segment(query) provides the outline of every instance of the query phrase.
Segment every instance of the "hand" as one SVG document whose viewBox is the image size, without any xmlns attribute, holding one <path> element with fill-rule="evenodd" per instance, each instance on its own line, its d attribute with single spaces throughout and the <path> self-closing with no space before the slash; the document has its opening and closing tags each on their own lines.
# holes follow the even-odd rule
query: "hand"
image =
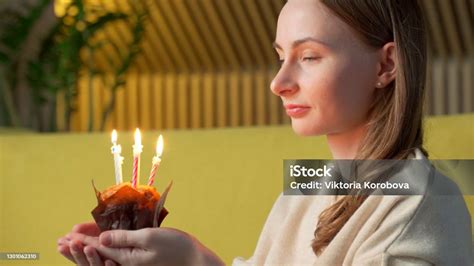
<svg viewBox="0 0 474 266">
<path fill-rule="evenodd" d="M 94 237 L 97 244 L 100 231 L 96 224 L 92 222 L 75 225 L 70 233 L 63 237 L 58 239 L 58 251 L 65 257 L 70 260 L 74 263 L 81 266 L 103 266 L 101 265 L 112 266 L 117 264 L 109 260 L 103 261 L 100 257 L 96 250 L 93 246 L 84 246 L 80 239 L 79 235 L 90 237 L 91 242 Z"/>
<path fill-rule="evenodd" d="M 203 245 L 194 237 L 186 233 L 176 229 L 168 228 L 147 228 L 133 231 L 121 230 L 114 230 L 103 232 L 100 236 L 98 243 L 96 237 L 79 234 L 70 234 L 73 239 L 81 242 L 85 245 L 94 247 L 102 256 L 123 265 L 224 265 L 224 263 L 211 251 Z"/>
</svg>

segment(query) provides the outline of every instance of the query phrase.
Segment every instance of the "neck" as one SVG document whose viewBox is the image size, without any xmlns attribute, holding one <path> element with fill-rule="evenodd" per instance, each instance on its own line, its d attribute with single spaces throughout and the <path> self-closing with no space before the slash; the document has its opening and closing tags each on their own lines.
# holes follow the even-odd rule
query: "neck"
<svg viewBox="0 0 474 266">
<path fill-rule="evenodd" d="M 356 155 L 359 148 L 361 142 L 366 133 L 366 129 L 364 125 L 356 127 L 344 132 L 337 133 L 331 134 L 327 134 L 327 138 L 328 144 L 334 159 L 354 159 Z"/>
</svg>

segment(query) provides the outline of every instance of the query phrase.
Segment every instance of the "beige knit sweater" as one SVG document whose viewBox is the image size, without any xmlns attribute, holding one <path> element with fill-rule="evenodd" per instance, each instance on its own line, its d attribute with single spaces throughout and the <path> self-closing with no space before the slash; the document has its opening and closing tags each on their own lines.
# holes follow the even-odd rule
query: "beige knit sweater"
<svg viewBox="0 0 474 266">
<path fill-rule="evenodd" d="M 471 219 L 464 201 L 456 184 L 432 168 L 429 162 L 419 150 L 416 153 L 416 159 L 423 160 L 422 166 L 415 169 L 404 169 L 405 173 L 418 180 L 424 187 L 424 195 L 410 196 L 369 196 L 348 221 L 320 256 L 316 257 L 311 248 L 311 243 L 319 214 L 336 201 L 336 196 L 279 196 L 270 213 L 265 224 L 252 257 L 247 260 L 240 257 L 234 259 L 233 265 L 458 265 L 473 265 Z"/>
</svg>

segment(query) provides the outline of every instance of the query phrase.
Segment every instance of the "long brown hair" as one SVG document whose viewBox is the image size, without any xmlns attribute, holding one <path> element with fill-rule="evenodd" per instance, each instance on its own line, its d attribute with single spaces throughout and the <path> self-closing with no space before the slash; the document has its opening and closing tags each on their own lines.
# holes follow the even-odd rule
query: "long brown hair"
<svg viewBox="0 0 474 266">
<path fill-rule="evenodd" d="M 422 119 L 427 56 L 425 24 L 419 3 L 413 0 L 320 0 L 328 9 L 349 25 L 362 41 L 370 47 L 381 48 L 387 43 L 394 41 L 396 48 L 396 75 L 395 80 L 382 89 L 377 89 L 367 123 L 367 132 L 359 148 L 356 159 L 405 159 L 417 148 L 427 155 L 423 147 L 423 136 Z M 316 255 L 320 255 L 324 249 L 332 240 L 356 210 L 360 207 L 367 197 L 363 195 L 343 197 L 322 212 L 319 217 L 312 244 L 313 251 Z"/>
</svg>

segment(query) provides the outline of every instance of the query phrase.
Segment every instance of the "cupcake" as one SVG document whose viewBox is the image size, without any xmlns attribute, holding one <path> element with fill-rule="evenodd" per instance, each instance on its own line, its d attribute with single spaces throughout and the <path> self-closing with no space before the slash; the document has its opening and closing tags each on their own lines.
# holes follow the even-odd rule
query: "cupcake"
<svg viewBox="0 0 474 266">
<path fill-rule="evenodd" d="M 93 185 L 97 198 L 98 204 L 91 212 L 94 219 L 101 231 L 118 229 L 129 230 L 136 230 L 149 227 L 159 227 L 169 212 L 164 207 L 165 200 L 172 183 L 170 183 L 161 196 L 153 186 L 138 185 L 135 189 L 130 182 L 125 182 L 120 184 L 112 186 L 101 192 L 97 190 L 94 184 Z"/>
</svg>

